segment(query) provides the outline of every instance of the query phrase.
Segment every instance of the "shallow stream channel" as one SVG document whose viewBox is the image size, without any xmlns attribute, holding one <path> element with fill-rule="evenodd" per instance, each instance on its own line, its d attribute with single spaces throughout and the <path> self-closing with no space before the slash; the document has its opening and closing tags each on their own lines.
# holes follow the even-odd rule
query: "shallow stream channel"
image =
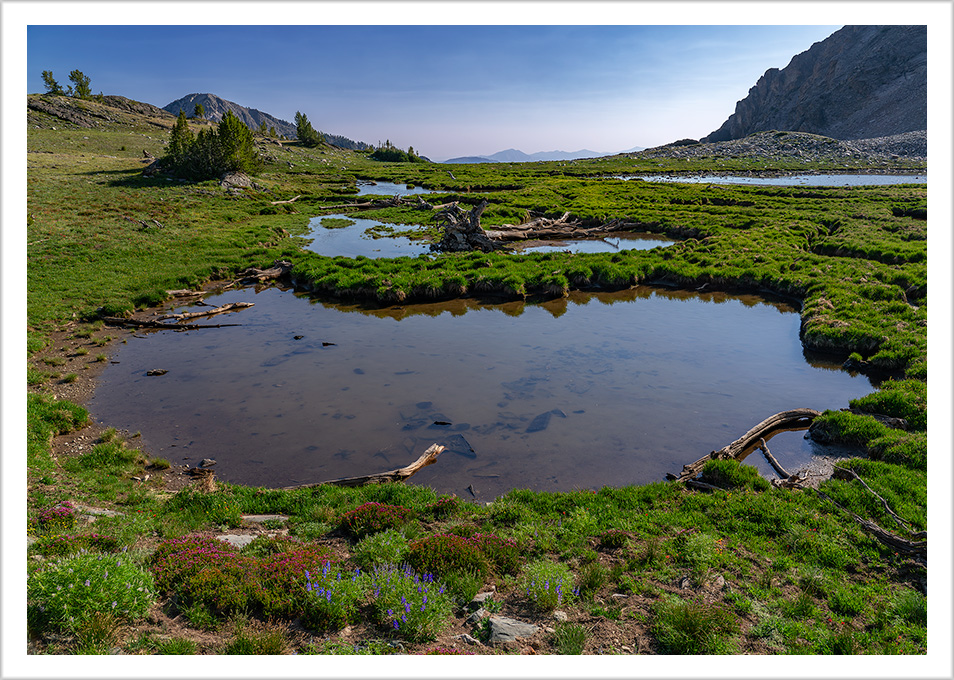
<svg viewBox="0 0 954 680">
<path fill-rule="evenodd" d="M 323 303 L 281 288 L 241 289 L 206 298 L 211 305 L 250 301 L 255 305 L 202 323 L 241 325 L 186 331 L 135 332 L 115 353 L 89 406 L 96 419 L 110 426 L 141 433 L 144 449 L 175 464 L 195 465 L 211 457 L 219 480 L 258 486 L 281 487 L 391 470 L 411 463 L 436 441 L 447 447 L 437 460 L 409 481 L 469 499 L 489 500 L 514 488 L 562 491 L 653 482 L 737 438 L 765 417 L 790 408 L 842 408 L 874 388 L 868 378 L 846 372 L 835 362 L 806 354 L 798 340 L 799 316 L 793 307 L 751 296 L 693 293 L 640 287 L 616 293 L 578 294 L 546 303 L 483 305 L 471 300 L 385 308 Z M 772 438 L 772 452 L 792 472 L 838 452 L 813 444 L 797 431 Z M 746 459 L 769 477 L 773 473 L 757 452 Z"/>
</svg>

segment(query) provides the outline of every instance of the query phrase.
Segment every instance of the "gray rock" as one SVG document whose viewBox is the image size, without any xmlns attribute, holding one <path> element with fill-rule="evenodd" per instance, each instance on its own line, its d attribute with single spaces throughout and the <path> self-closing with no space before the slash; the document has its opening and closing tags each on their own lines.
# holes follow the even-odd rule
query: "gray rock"
<svg viewBox="0 0 954 680">
<path fill-rule="evenodd" d="M 504 617 L 492 616 L 489 618 L 490 628 L 490 642 L 495 643 L 516 641 L 518 638 L 531 636 L 539 631 L 539 627 L 535 625 Z"/>
<path fill-rule="evenodd" d="M 558 621 L 563 622 L 568 621 L 568 616 L 565 611 L 559 610 L 555 610 L 553 613 L 553 618 Z"/>
<path fill-rule="evenodd" d="M 255 537 L 254 535 L 236 534 L 225 534 L 217 537 L 219 540 L 240 548 L 245 546 L 252 542 Z"/>
<path fill-rule="evenodd" d="M 464 623 L 469 625 L 473 625 L 478 623 L 485 618 L 487 618 L 490 614 L 488 611 L 482 608 L 479 608 L 468 616 Z"/>
</svg>

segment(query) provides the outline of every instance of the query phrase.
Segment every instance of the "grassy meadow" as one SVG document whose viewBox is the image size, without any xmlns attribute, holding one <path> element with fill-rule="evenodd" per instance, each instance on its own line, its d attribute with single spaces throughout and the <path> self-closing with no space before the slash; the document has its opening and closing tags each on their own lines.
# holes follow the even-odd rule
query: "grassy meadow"
<svg viewBox="0 0 954 680">
<path fill-rule="evenodd" d="M 748 158 L 668 159 L 621 156 L 568 162 L 454 165 L 377 162 L 364 153 L 259 139 L 266 167 L 246 190 L 141 173 L 151 156 L 161 157 L 174 117 L 149 118 L 92 102 L 75 102 L 96 125 L 88 129 L 31 109 L 27 134 L 28 534 L 28 629 L 31 654 L 265 654 L 520 653 L 527 645 L 468 644 L 460 634 L 486 644 L 490 618 L 466 623 L 472 598 L 494 586 L 484 611 L 536 623 L 535 654 L 926 654 L 927 646 L 926 564 L 879 541 L 851 514 L 907 539 L 927 529 L 927 186 L 798 188 L 658 183 L 614 178 L 627 174 L 891 170 L 891 161 L 874 167 L 855 157 L 810 164 L 793 157 L 769 161 Z M 277 260 L 292 260 L 294 286 L 322 297 L 386 304 L 466 297 L 536 301 L 565 296 L 570 290 L 614 290 L 642 284 L 780 295 L 801 304 L 801 342 L 885 378 L 879 389 L 815 420 L 829 441 L 853 447 L 858 456 L 842 463 L 862 480 L 828 479 L 816 490 L 775 488 L 752 467 L 732 461 L 709 462 L 701 479 L 718 488 L 703 492 L 670 482 L 560 494 L 516 489 L 486 506 L 409 484 L 281 491 L 219 483 L 215 489 L 165 487 L 167 463 L 136 447 L 135 439 L 107 430 L 81 455 L 55 452 L 54 438 L 93 430 L 84 406 L 57 395 L 108 358 L 108 346 L 122 335 L 99 320 L 162 304 L 171 289 L 195 288 Z M 567 213 L 589 225 L 618 218 L 679 242 L 671 247 L 597 254 L 466 253 L 391 259 L 329 258 L 302 249 L 310 220 L 356 200 L 358 180 L 395 181 L 433 189 L 431 204 L 459 201 L 465 209 L 487 200 L 486 227 Z M 412 204 L 357 213 L 404 230 L 434 234 L 434 212 Z M 245 527 L 255 514 L 273 514 L 267 533 L 239 550 L 207 537 Z M 873 414 L 906 419 L 907 429 L 892 428 Z M 925 170 L 898 159 L 895 170 Z M 752 413 L 752 425 L 771 414 Z"/>
</svg>

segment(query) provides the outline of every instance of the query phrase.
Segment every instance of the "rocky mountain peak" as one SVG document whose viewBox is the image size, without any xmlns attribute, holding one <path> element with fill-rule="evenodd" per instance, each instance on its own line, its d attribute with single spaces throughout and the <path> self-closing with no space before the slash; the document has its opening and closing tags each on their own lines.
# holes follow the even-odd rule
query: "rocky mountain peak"
<svg viewBox="0 0 954 680">
<path fill-rule="evenodd" d="M 717 130 L 701 140 L 711 142 L 740 139 L 754 132 L 773 130 L 807 132 L 845 140 L 880 137 L 927 129 L 927 26 L 915 26 L 846 26 L 804 52 L 796 55 L 784 69 L 770 68 L 750 90 L 747 97 L 737 103 L 735 113 Z"/>
</svg>

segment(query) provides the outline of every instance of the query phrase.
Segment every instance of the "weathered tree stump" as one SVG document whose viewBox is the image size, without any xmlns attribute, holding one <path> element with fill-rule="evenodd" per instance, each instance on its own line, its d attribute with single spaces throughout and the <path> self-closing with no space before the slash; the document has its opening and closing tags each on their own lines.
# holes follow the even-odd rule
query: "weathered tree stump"
<svg viewBox="0 0 954 680">
<path fill-rule="evenodd" d="M 502 247 L 502 244 L 495 242 L 489 238 L 480 225 L 480 217 L 489 204 L 485 199 L 478 205 L 466 212 L 455 203 L 440 211 L 436 216 L 439 226 L 443 227 L 443 233 L 440 242 L 431 245 L 431 250 L 446 252 L 460 252 L 478 249 L 484 252 L 491 252 Z"/>
</svg>

